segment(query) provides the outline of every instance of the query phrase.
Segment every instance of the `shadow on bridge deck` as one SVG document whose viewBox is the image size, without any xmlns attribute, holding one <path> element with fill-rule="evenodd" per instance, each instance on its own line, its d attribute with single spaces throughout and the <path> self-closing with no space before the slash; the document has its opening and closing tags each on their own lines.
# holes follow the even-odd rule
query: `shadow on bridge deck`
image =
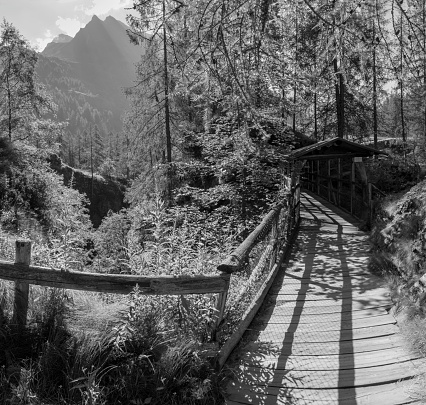
<svg viewBox="0 0 426 405">
<path fill-rule="evenodd" d="M 421 360 L 405 348 L 394 319 L 388 312 L 391 306 L 387 290 L 381 284 L 381 280 L 368 273 L 369 247 L 367 237 L 346 214 L 333 208 L 323 200 L 319 201 L 310 194 L 303 193 L 301 198 L 303 218 L 298 237 L 289 260 L 283 265 L 261 309 L 245 335 L 233 358 L 237 366 L 236 378 L 228 387 L 228 405 L 239 404 L 345 404 L 349 405 L 368 404 L 401 404 L 412 403 L 409 397 L 410 378 L 416 374 L 415 367 Z"/>
</svg>

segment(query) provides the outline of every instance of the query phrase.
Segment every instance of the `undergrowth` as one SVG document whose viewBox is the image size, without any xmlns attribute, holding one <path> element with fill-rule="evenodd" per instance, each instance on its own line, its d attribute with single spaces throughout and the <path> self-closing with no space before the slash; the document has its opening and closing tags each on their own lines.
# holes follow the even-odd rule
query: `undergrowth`
<svg viewBox="0 0 426 405">
<path fill-rule="evenodd" d="M 78 319 L 79 329 L 75 327 L 75 319 L 69 317 L 69 312 L 75 304 L 62 291 L 45 288 L 43 292 L 43 305 L 39 305 L 29 318 L 28 326 L 24 331 L 15 329 L 8 313 L 3 311 L 0 328 L 0 404 L 88 404 L 219 404 L 223 402 L 222 396 L 225 373 L 215 371 L 210 363 L 207 350 L 197 339 L 184 333 L 174 324 L 171 313 L 163 311 L 163 307 L 155 302 L 139 295 L 137 290 L 127 298 L 121 307 L 116 306 L 115 323 L 94 328 L 89 317 L 85 326 L 82 319 Z M 105 307 L 110 305 L 92 293 L 91 301 L 98 301 L 93 306 Z M 2 285 L 3 296 L 7 286 Z"/>
<path fill-rule="evenodd" d="M 375 274 L 384 278 L 389 286 L 396 316 L 401 330 L 409 348 L 421 357 L 426 358 L 426 287 L 423 282 L 425 271 L 426 257 L 424 253 L 426 224 L 426 182 L 421 182 L 406 193 L 392 196 L 383 201 L 377 213 L 375 224 L 371 234 L 371 240 L 374 252 L 370 264 L 370 270 Z M 419 376 L 414 380 L 410 390 L 410 396 L 417 400 L 426 401 L 426 370 L 419 370 Z"/>
</svg>

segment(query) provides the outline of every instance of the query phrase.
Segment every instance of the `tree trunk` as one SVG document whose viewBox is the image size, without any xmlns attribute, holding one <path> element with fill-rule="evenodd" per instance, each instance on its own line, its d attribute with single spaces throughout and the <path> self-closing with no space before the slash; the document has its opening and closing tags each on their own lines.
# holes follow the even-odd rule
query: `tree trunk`
<svg viewBox="0 0 426 405">
<path fill-rule="evenodd" d="M 12 141 L 12 114 L 11 97 L 11 93 L 9 85 L 9 78 L 7 77 L 8 96 L 8 130 L 9 140 Z"/>
<path fill-rule="evenodd" d="M 426 140 L 426 1 L 423 1 L 422 14 L 422 18 L 423 40 L 423 90 L 424 94 L 423 97 L 424 109 L 423 113 L 424 115 L 423 119 L 424 119 L 423 125 L 424 131 L 424 137 Z"/>
<path fill-rule="evenodd" d="M 405 156 L 406 138 L 406 132 L 404 118 L 404 105 L 403 94 L 404 90 L 403 85 L 403 26 L 402 11 L 400 14 L 400 33 L 401 37 L 400 46 L 400 108 L 401 122 L 402 136 L 404 152 L 404 156 Z"/>
<path fill-rule="evenodd" d="M 91 174 L 91 198 L 93 202 L 94 188 L 94 175 L 93 156 L 93 141 L 92 128 L 90 125 L 90 156 Z"/>
<path fill-rule="evenodd" d="M 293 133 L 295 133 L 296 129 L 296 110 L 297 88 L 297 83 L 296 76 L 297 72 L 298 50 L 298 12 L 297 3 L 296 1 L 295 18 L 295 55 L 294 72 L 294 76 L 293 81 L 294 79 L 293 88 L 293 126 L 292 124 L 293 129 Z"/>
<path fill-rule="evenodd" d="M 170 130 L 170 120 L 169 97 L 169 88 L 168 65 L 167 43 L 166 30 L 166 13 L 165 0 L 163 0 L 162 4 L 163 20 L 163 47 L 164 79 L 164 83 L 165 103 L 164 107 L 165 117 L 165 126 L 166 144 L 167 164 L 172 162 L 171 131 Z M 171 177 L 170 168 L 168 168 L 167 181 L 167 192 L 169 200 L 171 202 L 172 185 L 172 181 Z"/>
<path fill-rule="evenodd" d="M 377 80 L 376 57 L 376 47 L 375 40 L 376 36 L 375 29 L 374 14 L 373 16 L 373 63 L 372 67 L 373 79 L 373 130 L 374 148 L 378 149 L 377 148 L 377 128 L 378 130 L 377 121 Z"/>
<path fill-rule="evenodd" d="M 318 126 L 317 109 L 317 92 L 315 88 L 314 99 L 314 136 L 316 141 L 318 141 Z"/>
<path fill-rule="evenodd" d="M 336 77 L 335 88 L 336 109 L 337 119 L 337 135 L 340 139 L 344 137 L 344 85 L 343 76 L 341 71 L 339 71 L 338 64 L 337 55 L 333 61 L 334 72 Z"/>
<path fill-rule="evenodd" d="M 344 102 L 345 94 L 344 81 L 342 69 L 342 55 L 343 51 L 342 40 L 342 34 L 343 33 L 339 32 L 339 47 L 337 41 L 338 40 L 334 40 L 334 50 L 336 54 L 333 60 L 333 65 L 335 77 L 335 91 L 336 103 L 337 125 L 337 135 L 340 139 L 344 137 Z M 336 0 L 333 0 L 333 10 L 335 7 Z M 333 17 L 333 23 L 336 24 L 335 17 Z"/>
</svg>

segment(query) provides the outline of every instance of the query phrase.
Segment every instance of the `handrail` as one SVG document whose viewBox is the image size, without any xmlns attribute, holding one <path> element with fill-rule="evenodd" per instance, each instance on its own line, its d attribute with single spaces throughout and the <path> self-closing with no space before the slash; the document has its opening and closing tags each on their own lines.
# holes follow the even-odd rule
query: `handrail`
<svg viewBox="0 0 426 405">
<path fill-rule="evenodd" d="M 260 257 L 244 287 L 240 291 L 235 302 L 241 300 L 255 278 L 266 268 L 267 272 L 266 277 L 259 289 L 254 296 L 234 330 L 219 351 L 216 360 L 216 367 L 221 368 L 242 337 L 261 305 L 285 257 L 289 252 L 300 223 L 300 194 L 301 190 L 298 176 L 292 180 L 295 184 L 291 186 L 285 201 L 278 204 L 268 213 L 252 233 L 218 267 L 225 274 L 234 274 L 241 268 L 252 249 L 260 242 L 266 239 L 267 235 L 271 233 L 269 243 Z M 227 293 L 222 293 L 219 297 L 217 309 L 219 310 L 217 328 L 224 317 Z M 266 260 L 266 254 L 270 256 L 271 260 Z"/>
<path fill-rule="evenodd" d="M 383 197 L 387 196 L 386 195 L 386 193 L 384 192 L 372 183 L 368 183 L 371 185 L 372 189 Z"/>
<path fill-rule="evenodd" d="M 218 270 L 226 273 L 231 274 L 240 269 L 249 254 L 258 241 L 262 240 L 269 231 L 270 230 L 274 220 L 276 219 L 284 205 L 283 203 L 279 203 L 264 217 L 262 221 L 248 236 L 221 264 L 217 266 Z"/>
<path fill-rule="evenodd" d="M 137 286 L 141 294 L 148 295 L 167 295 L 220 293 L 226 290 L 229 276 L 225 274 L 217 275 L 187 275 L 173 276 L 167 275 L 154 277 L 148 276 L 93 273 L 74 271 L 66 271 L 38 266 L 29 266 L 0 260 L 0 278 L 8 280 L 25 282 L 36 285 L 58 288 L 72 289 L 104 293 L 129 294 Z"/>
<path fill-rule="evenodd" d="M 263 241 L 268 240 L 264 250 L 254 267 L 249 278 L 237 296 L 237 301 L 243 301 L 243 296 L 260 277 L 264 277 L 263 283 L 234 331 L 216 358 L 219 368 L 223 365 L 259 308 L 275 276 L 297 230 L 300 217 L 300 187 L 298 183 L 290 187 L 285 201 L 279 203 L 264 217 L 262 221 L 225 261 L 218 265 L 219 274 L 213 275 L 173 276 L 147 276 L 93 273 L 70 271 L 31 265 L 31 240 L 16 240 L 16 262 L 0 261 L 0 278 L 15 281 L 15 297 L 13 321 L 19 328 L 25 326 L 27 317 L 29 284 L 61 288 L 107 293 L 129 294 L 136 286 L 141 294 L 175 295 L 194 294 L 219 294 L 216 302 L 217 314 L 216 330 L 212 332 L 215 337 L 224 317 L 231 276 L 240 269 L 255 246 Z"/>
<path fill-rule="evenodd" d="M 149 295 L 171 295 L 224 293 L 228 290 L 230 275 L 224 273 L 217 275 L 210 275 L 150 276 L 91 273 L 74 271 L 65 271 L 58 269 L 30 265 L 31 259 L 31 240 L 16 240 L 16 262 L 0 261 L 0 278 L 15 281 L 15 297 L 13 321 L 20 329 L 26 325 L 28 306 L 29 284 L 60 288 L 98 292 L 104 293 L 129 294 L 137 287 L 140 294 Z"/>
</svg>

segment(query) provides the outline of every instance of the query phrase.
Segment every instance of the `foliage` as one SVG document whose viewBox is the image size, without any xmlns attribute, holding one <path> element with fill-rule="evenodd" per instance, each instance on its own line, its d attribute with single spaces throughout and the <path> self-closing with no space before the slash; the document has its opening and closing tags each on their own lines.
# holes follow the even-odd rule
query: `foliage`
<svg viewBox="0 0 426 405">
<path fill-rule="evenodd" d="M 0 385 L 3 389 L 0 393 L 3 402 L 36 404 L 41 403 L 90 404 L 164 404 L 210 404 L 222 402 L 223 374 L 215 372 L 206 357 L 202 346 L 175 333 L 173 323 L 168 323 L 171 315 L 164 311 L 151 300 L 138 295 L 137 289 L 130 297 L 130 311 L 122 313 L 122 319 L 112 330 L 104 328 L 97 331 L 96 339 L 82 329 L 76 334 L 70 332 L 65 321 L 71 300 L 54 289 L 50 292 L 45 289 L 41 296 L 47 298 L 38 305 L 39 317 L 34 313 L 37 323 L 31 324 L 20 337 L 11 327 L 8 320 L 0 326 Z"/>
<path fill-rule="evenodd" d="M 417 285 L 418 280 L 423 274 L 425 259 L 424 254 L 425 212 L 425 204 L 426 198 L 424 181 L 411 188 L 408 192 L 396 197 L 392 200 L 389 198 L 382 203 L 382 211 L 376 222 L 372 235 L 372 240 L 376 253 L 375 264 L 376 270 L 380 275 L 398 278 L 399 293 L 408 297 L 421 306 L 422 296 L 421 292 Z"/>
<path fill-rule="evenodd" d="M 198 208 L 195 204 L 182 207 L 167 208 L 158 194 L 154 201 L 136 205 L 130 209 L 117 214 L 112 214 L 105 219 L 94 235 L 95 247 L 97 255 L 94 261 L 94 266 L 109 272 L 121 272 L 150 275 L 155 274 L 194 274 L 215 272 L 215 265 L 235 246 L 236 238 L 236 233 L 242 230 L 240 222 L 234 216 L 232 207 L 218 207 L 212 212 L 206 212 Z M 204 197 L 214 198 L 205 193 Z"/>
<path fill-rule="evenodd" d="M 90 238 L 91 226 L 86 207 L 86 199 L 78 191 L 63 185 L 63 180 L 51 170 L 43 154 L 34 147 L 15 142 L 13 149 L 10 149 L 10 158 L 1 175 L 0 189 L 1 215 L 2 224 L 12 232 L 24 233 L 26 237 L 33 236 L 39 243 L 34 245 L 34 260 L 39 264 L 62 268 L 82 269 L 86 252 L 86 242 Z"/>
<path fill-rule="evenodd" d="M 368 162 L 368 173 L 370 181 L 375 184 L 382 191 L 386 193 L 395 193 L 404 190 L 417 184 L 421 176 L 419 165 L 412 161 L 403 160 L 402 156 L 394 153 L 391 158 L 372 160 Z"/>
<path fill-rule="evenodd" d="M 94 248 L 97 256 L 96 265 L 98 272 L 119 273 L 128 273 L 129 269 L 129 248 L 128 235 L 130 228 L 130 222 L 127 216 L 127 211 L 123 210 L 118 213 L 109 212 L 108 216 L 104 218 L 101 224 L 93 235 Z"/>
<path fill-rule="evenodd" d="M 37 55 L 30 47 L 27 41 L 21 36 L 16 28 L 5 20 L 1 23 L 0 46 L 0 136 L 8 136 L 10 140 L 14 139 L 26 139 L 29 135 L 29 130 L 32 126 L 34 120 L 50 106 L 48 98 L 43 92 L 43 89 L 37 83 L 35 75 L 35 67 L 37 60 Z"/>
</svg>

